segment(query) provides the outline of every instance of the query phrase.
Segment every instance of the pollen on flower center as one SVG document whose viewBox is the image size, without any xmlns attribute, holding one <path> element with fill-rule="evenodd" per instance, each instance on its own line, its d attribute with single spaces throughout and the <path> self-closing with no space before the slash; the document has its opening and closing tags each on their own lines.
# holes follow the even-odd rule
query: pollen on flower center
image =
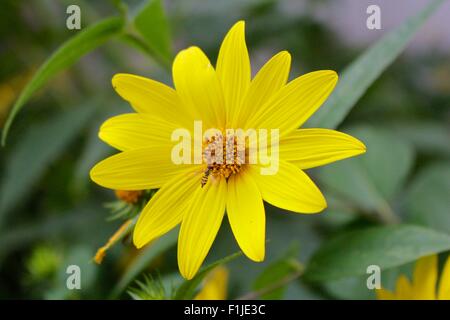
<svg viewBox="0 0 450 320">
<path fill-rule="evenodd" d="M 245 163 L 246 153 L 245 144 L 240 143 L 240 142 L 236 135 L 230 134 L 225 135 L 221 133 L 217 133 L 203 140 L 203 158 L 207 166 L 201 181 L 202 188 L 207 183 L 209 176 L 217 178 L 221 177 L 228 178 L 233 174 L 237 174 Z"/>
</svg>

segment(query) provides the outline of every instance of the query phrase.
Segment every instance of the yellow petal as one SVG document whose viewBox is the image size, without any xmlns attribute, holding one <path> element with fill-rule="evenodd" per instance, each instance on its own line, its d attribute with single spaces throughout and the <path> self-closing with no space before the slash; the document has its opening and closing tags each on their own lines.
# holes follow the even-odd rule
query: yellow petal
<svg viewBox="0 0 450 320">
<path fill-rule="evenodd" d="M 227 297 L 228 276 L 229 272 L 224 266 L 220 266 L 212 270 L 210 274 L 206 278 L 203 286 L 200 292 L 196 295 L 195 300 L 225 300 Z"/>
<path fill-rule="evenodd" d="M 228 127 L 234 127 L 234 120 L 237 111 L 241 106 L 241 104 L 250 84 L 251 74 L 250 60 L 245 40 L 245 21 L 239 21 L 229 30 L 222 43 L 219 53 L 216 66 L 218 76 L 222 85 L 227 109 L 227 123 Z"/>
<path fill-rule="evenodd" d="M 395 294 L 388 290 L 383 288 L 376 290 L 376 295 L 378 300 L 395 300 L 396 298 Z"/>
<path fill-rule="evenodd" d="M 366 149 L 363 143 L 351 136 L 334 130 L 324 129 L 299 129 L 290 133 L 280 141 L 280 156 L 282 159 L 293 163 L 301 169 L 306 169 L 323 165 L 336 161 L 364 153 Z"/>
<path fill-rule="evenodd" d="M 438 293 L 438 299 L 441 300 L 450 300 L 450 255 L 447 259 L 441 274 Z"/>
<path fill-rule="evenodd" d="M 102 124 L 99 133 L 99 137 L 108 144 L 122 151 L 159 146 L 167 147 L 172 145 L 171 139 L 171 135 L 174 129 L 176 129 L 176 125 L 174 124 L 148 114 L 136 113 L 131 114 L 123 114 L 110 118 Z"/>
<path fill-rule="evenodd" d="M 278 172 L 273 175 L 261 175 L 260 169 L 261 167 L 253 165 L 249 167 L 249 171 L 253 179 L 256 183 L 264 200 L 277 207 L 299 213 L 317 213 L 326 208 L 326 201 L 321 192 L 314 183 L 303 171 L 286 161 L 280 160 Z"/>
<path fill-rule="evenodd" d="M 309 73 L 297 78 L 290 82 L 276 93 L 268 102 L 263 105 L 253 117 L 248 121 L 248 128 L 263 128 L 267 129 L 272 128 L 280 129 L 280 136 L 283 136 L 300 127 L 322 104 L 327 98 L 335 86 L 338 78 L 336 72 L 329 70 L 323 70 Z"/>
<path fill-rule="evenodd" d="M 182 106 L 175 90 L 165 84 L 140 76 L 129 74 L 116 74 L 112 80 L 112 84 L 117 93 L 124 99 L 129 102 L 136 111 L 140 113 L 147 113 L 170 122 L 178 123 L 180 125 L 185 126 L 191 122 L 188 123 Z"/>
<path fill-rule="evenodd" d="M 436 288 L 437 282 L 438 266 L 437 255 L 431 255 L 426 257 L 421 258 L 416 262 L 413 274 L 414 299 L 432 300 L 436 299 Z"/>
<path fill-rule="evenodd" d="M 231 228 L 236 239 L 240 247 L 246 256 L 255 261 L 259 262 L 264 260 L 265 250 L 265 213 L 262 198 L 258 188 L 250 175 L 243 173 L 231 176 L 228 181 L 227 208 L 227 213 Z"/>
<path fill-rule="evenodd" d="M 413 287 L 412 286 L 408 279 L 405 275 L 400 275 L 396 283 L 396 296 L 398 300 L 410 300 L 414 299 Z"/>
<path fill-rule="evenodd" d="M 194 167 L 188 169 L 177 175 L 162 186 L 147 204 L 140 215 L 135 227 L 133 235 L 133 241 L 136 247 L 140 248 L 156 238 L 166 233 L 180 223 L 187 206 L 192 198 L 192 193 L 200 184 L 202 170 L 198 167 Z"/>
<path fill-rule="evenodd" d="M 289 74 L 291 59 L 290 54 L 286 51 L 282 51 L 271 58 L 259 71 L 251 82 L 247 93 L 242 104 L 242 108 L 238 109 L 236 122 L 235 125 L 240 128 L 248 128 L 246 124 L 251 115 L 255 114 L 274 94 L 286 84 Z"/>
<path fill-rule="evenodd" d="M 183 277 L 189 280 L 194 277 L 208 253 L 220 227 L 223 217 L 226 203 L 227 187 L 225 179 L 221 178 L 216 180 L 211 179 L 202 189 L 199 185 L 192 195 L 193 198 L 184 215 L 181 226 L 178 242 L 178 263 L 180 271 Z"/>
<path fill-rule="evenodd" d="M 171 159 L 171 148 L 154 147 L 156 148 L 149 148 L 130 150 L 112 156 L 100 162 L 93 167 L 90 173 L 91 179 L 98 184 L 107 188 L 119 190 L 141 190 L 159 188 L 171 178 L 179 172 L 186 168 L 187 165 L 174 165 Z"/>
<path fill-rule="evenodd" d="M 210 128 L 224 128 L 225 124 L 225 104 L 222 89 L 218 78 L 214 69 L 206 55 L 197 47 L 192 47 L 181 51 L 176 57 L 173 64 L 173 78 L 176 90 L 184 106 L 190 115 L 190 119 L 203 121 L 205 129 Z"/>
</svg>

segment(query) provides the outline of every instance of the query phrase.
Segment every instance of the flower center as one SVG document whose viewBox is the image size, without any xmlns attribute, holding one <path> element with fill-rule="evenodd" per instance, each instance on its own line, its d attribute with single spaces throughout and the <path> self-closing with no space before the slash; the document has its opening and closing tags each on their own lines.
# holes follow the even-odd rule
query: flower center
<svg viewBox="0 0 450 320">
<path fill-rule="evenodd" d="M 201 183 L 202 188 L 207 183 L 210 176 L 216 178 L 223 177 L 227 179 L 233 174 L 237 174 L 241 169 L 245 162 L 246 151 L 245 144 L 240 142 L 236 135 L 232 134 L 225 135 L 221 133 L 216 133 L 203 140 L 203 158 L 207 166 L 202 178 Z"/>
</svg>

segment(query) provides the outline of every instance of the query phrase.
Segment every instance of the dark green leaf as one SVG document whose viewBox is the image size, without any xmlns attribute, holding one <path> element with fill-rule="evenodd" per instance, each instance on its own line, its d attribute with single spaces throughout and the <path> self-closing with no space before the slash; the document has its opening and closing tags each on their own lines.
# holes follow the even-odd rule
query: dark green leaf
<svg viewBox="0 0 450 320">
<path fill-rule="evenodd" d="M 149 0 L 136 15 L 134 19 L 134 23 L 136 28 L 143 37 L 148 47 L 160 58 L 167 62 L 171 61 L 172 54 L 170 30 L 168 21 L 164 11 L 163 5 L 161 0 Z"/>
<path fill-rule="evenodd" d="M 396 225 L 392 226 L 374 227 L 342 234 L 326 242 L 314 255 L 308 265 L 304 276 L 308 279 L 314 281 L 328 281 L 366 274 L 367 267 L 371 265 L 378 265 L 382 270 L 408 263 L 424 256 L 445 251 L 450 249 L 450 236 L 446 234 L 422 227 L 409 225 Z"/>
<path fill-rule="evenodd" d="M 408 191 L 406 199 L 406 212 L 408 221 L 429 227 L 444 232 L 450 233 L 450 163 L 441 163 L 432 165 L 426 168 L 416 177 Z"/>
<path fill-rule="evenodd" d="M 366 300 L 373 299 L 375 295 L 373 290 L 369 290 L 367 287 L 367 279 L 368 275 L 354 277 L 344 278 L 337 280 L 324 282 L 323 285 L 327 293 L 338 299 L 349 299 Z"/>
</svg>

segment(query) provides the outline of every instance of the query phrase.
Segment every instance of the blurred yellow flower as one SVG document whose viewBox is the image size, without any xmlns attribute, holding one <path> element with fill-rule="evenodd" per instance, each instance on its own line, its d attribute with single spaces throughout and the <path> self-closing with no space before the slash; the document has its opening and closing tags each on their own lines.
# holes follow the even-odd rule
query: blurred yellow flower
<svg viewBox="0 0 450 320">
<path fill-rule="evenodd" d="M 203 286 L 200 291 L 195 297 L 195 300 L 225 300 L 227 297 L 227 293 L 228 279 L 229 273 L 227 269 L 223 266 L 219 266 L 210 272 L 204 281 Z"/>
<path fill-rule="evenodd" d="M 181 223 L 178 245 L 178 263 L 181 274 L 189 280 L 195 275 L 210 250 L 226 211 L 234 236 L 245 255 L 255 261 L 263 261 L 265 254 L 265 215 L 263 200 L 277 207 L 299 213 L 318 213 L 326 207 L 326 201 L 318 188 L 303 170 L 364 153 L 365 145 L 349 135 L 328 129 L 298 129 L 325 101 L 337 83 L 337 73 L 329 70 L 308 73 L 287 83 L 291 58 L 288 52 L 282 51 L 270 59 L 252 80 L 249 57 L 245 40 L 245 24 L 241 20 L 230 29 L 221 46 L 215 69 L 199 47 L 191 47 L 178 53 L 173 64 L 173 77 L 175 89 L 153 80 L 134 75 L 120 74 L 114 76 L 112 83 L 119 95 L 130 103 L 137 113 L 120 115 L 109 119 L 100 127 L 99 138 L 122 152 L 100 162 L 90 171 L 91 179 L 103 187 L 119 190 L 136 190 L 159 189 L 142 211 L 134 229 L 133 240 L 138 249 Z M 175 164 L 171 157 L 174 143 L 171 139 L 173 132 L 181 128 L 192 130 L 194 121 L 202 121 L 206 128 L 255 130 L 272 129 L 279 131 L 279 166 L 276 175 L 261 175 L 263 165 L 242 163 L 236 160 L 232 163 L 214 164 Z M 213 144 L 213 140 L 204 140 L 202 153 Z"/>
<path fill-rule="evenodd" d="M 439 285 L 437 288 L 438 270 L 438 259 L 437 255 L 431 255 L 418 260 L 415 265 L 412 282 L 404 275 L 401 275 L 397 280 L 395 291 L 394 293 L 384 288 L 377 290 L 377 298 L 380 300 L 450 300 L 450 255 L 447 259 L 440 277 Z"/>
</svg>

